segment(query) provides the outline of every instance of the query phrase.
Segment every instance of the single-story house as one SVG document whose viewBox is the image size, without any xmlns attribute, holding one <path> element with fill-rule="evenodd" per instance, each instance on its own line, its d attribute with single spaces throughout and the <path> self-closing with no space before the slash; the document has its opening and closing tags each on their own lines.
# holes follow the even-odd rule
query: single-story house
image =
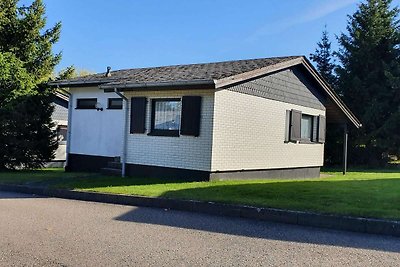
<svg viewBox="0 0 400 267">
<path fill-rule="evenodd" d="M 195 179 L 213 179 L 285 177 L 319 177 L 323 160 L 326 123 L 362 127 L 359 121 L 304 56 L 290 56 L 197 64 L 131 69 L 112 71 L 107 67 L 107 72 L 66 80 L 55 81 L 50 84 L 59 87 L 68 87 L 70 92 L 67 152 L 67 169 L 74 171 L 96 171 L 106 167 L 121 166 L 122 175 L 149 177 L 169 177 Z"/>
</svg>

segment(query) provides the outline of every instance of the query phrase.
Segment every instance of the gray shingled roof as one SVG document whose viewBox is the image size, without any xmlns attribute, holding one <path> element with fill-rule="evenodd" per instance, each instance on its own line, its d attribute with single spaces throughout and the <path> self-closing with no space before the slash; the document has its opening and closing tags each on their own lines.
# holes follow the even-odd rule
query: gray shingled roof
<svg viewBox="0 0 400 267">
<path fill-rule="evenodd" d="M 111 77 L 105 77 L 105 73 L 101 73 L 67 80 L 59 80 L 49 83 L 52 85 L 62 85 L 107 84 L 114 85 L 127 83 L 131 84 L 181 82 L 208 81 L 218 80 L 239 74 L 270 66 L 290 60 L 300 58 L 299 56 L 289 56 L 287 57 L 280 57 L 256 59 L 228 61 L 223 62 L 196 64 L 180 65 L 157 67 L 131 69 L 111 71 Z"/>
<path fill-rule="evenodd" d="M 52 81 L 49 85 L 62 87 L 81 86 L 98 86 L 105 91 L 123 90 L 150 89 L 158 88 L 171 89 L 178 89 L 180 85 L 185 88 L 192 85 L 196 89 L 202 88 L 213 89 L 229 85 L 268 73 L 275 70 L 279 70 L 300 64 L 311 74 L 337 106 L 354 124 L 357 128 L 361 127 L 361 123 L 317 72 L 306 58 L 302 56 L 289 56 L 285 57 L 279 57 L 255 59 L 230 61 L 210 63 L 194 64 L 131 69 L 111 71 L 111 76 L 106 77 L 105 73 L 101 73 L 72 79 Z"/>
</svg>

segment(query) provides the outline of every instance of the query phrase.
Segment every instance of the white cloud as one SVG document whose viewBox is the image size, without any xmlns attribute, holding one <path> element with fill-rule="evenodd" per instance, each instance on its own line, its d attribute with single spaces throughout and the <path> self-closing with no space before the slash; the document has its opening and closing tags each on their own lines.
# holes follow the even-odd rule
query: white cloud
<svg viewBox="0 0 400 267">
<path fill-rule="evenodd" d="M 305 11 L 293 16 L 283 18 L 278 20 L 264 25 L 250 35 L 246 40 L 247 41 L 251 42 L 255 41 L 261 37 L 281 32 L 294 26 L 297 25 L 313 21 L 324 17 L 334 12 L 359 1 L 360 0 L 331 0 L 327 1 L 323 0 L 321 3 L 306 10 Z"/>
</svg>

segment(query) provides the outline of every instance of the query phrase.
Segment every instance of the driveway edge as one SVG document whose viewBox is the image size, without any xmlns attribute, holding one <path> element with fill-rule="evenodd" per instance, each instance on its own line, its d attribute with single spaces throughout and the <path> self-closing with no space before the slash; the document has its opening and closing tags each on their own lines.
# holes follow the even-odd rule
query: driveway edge
<svg viewBox="0 0 400 267">
<path fill-rule="evenodd" d="M 237 217 L 267 221 L 308 226 L 373 234 L 389 235 L 400 237 L 400 221 L 395 221 L 378 219 L 322 214 L 318 213 L 297 211 L 269 208 L 260 208 L 249 206 L 225 204 L 220 203 L 191 200 L 185 200 L 162 198 L 112 194 L 56 189 L 18 185 L 6 185 L 0 184 L 0 191 L 5 191 L 39 195 L 52 197 L 104 203 L 125 205 L 151 207 L 203 213 L 233 217 Z"/>
</svg>

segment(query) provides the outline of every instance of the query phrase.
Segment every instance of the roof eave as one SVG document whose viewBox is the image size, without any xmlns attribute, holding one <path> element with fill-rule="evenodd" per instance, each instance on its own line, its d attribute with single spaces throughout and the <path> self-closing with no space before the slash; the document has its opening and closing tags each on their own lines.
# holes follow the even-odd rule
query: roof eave
<svg viewBox="0 0 400 267">
<path fill-rule="evenodd" d="M 190 80 L 186 81 L 162 82 L 138 83 L 125 82 L 123 83 L 115 83 L 103 84 L 98 87 L 106 92 L 112 91 L 116 89 L 120 91 L 127 91 L 150 90 L 159 90 L 172 89 L 176 90 L 191 89 L 215 89 L 215 84 L 213 80 Z"/>
<path fill-rule="evenodd" d="M 54 87 L 58 87 L 62 88 L 69 87 L 90 86 L 97 86 L 106 83 L 105 81 L 97 80 L 91 80 L 89 81 L 54 81 L 47 83 L 49 86 Z"/>
</svg>

